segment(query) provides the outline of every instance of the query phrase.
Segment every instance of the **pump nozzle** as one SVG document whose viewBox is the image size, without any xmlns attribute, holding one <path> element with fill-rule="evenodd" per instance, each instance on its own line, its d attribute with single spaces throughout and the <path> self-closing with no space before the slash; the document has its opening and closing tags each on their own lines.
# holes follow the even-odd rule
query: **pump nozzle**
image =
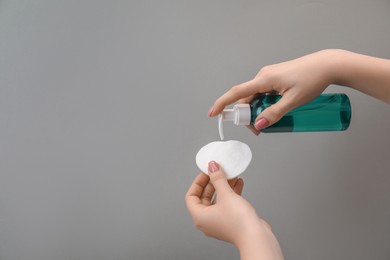
<svg viewBox="0 0 390 260">
<path fill-rule="evenodd" d="M 219 116 L 218 120 L 218 124 L 219 132 L 221 140 L 225 139 L 224 138 L 223 129 L 223 121 L 233 121 L 235 125 L 249 125 L 251 120 L 251 113 L 249 104 L 238 104 L 233 107 L 233 109 L 224 109 L 222 113 Z"/>
</svg>

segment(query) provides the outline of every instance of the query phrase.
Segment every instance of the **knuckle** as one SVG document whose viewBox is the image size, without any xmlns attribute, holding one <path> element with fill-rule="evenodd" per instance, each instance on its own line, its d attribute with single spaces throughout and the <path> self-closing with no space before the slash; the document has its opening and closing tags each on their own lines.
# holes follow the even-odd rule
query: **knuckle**
<svg viewBox="0 0 390 260">
<path fill-rule="evenodd" d="M 207 237 L 213 237 L 212 234 L 206 231 L 203 231 L 204 235 Z"/>
<path fill-rule="evenodd" d="M 276 81 L 277 77 L 276 72 L 271 65 L 270 65 L 263 67 L 259 72 L 257 76 L 257 77 L 261 77 L 264 82 L 272 82 Z"/>
<path fill-rule="evenodd" d="M 200 220 L 199 222 L 199 219 L 194 219 L 193 222 L 194 226 L 198 229 L 200 229 L 198 230 L 202 229 L 203 226 Z"/>
<path fill-rule="evenodd" d="M 188 203 L 191 197 L 191 192 L 189 191 L 187 191 L 184 197 L 184 201 L 187 203 Z"/>
<path fill-rule="evenodd" d="M 268 229 L 271 231 L 272 231 L 272 228 L 270 224 L 263 219 L 261 217 L 260 221 L 262 224 L 263 225 Z"/>
<path fill-rule="evenodd" d="M 210 174 L 210 178 L 211 182 L 215 182 L 219 181 L 224 180 L 224 175 L 222 171 L 218 171 L 212 174 Z"/>
<path fill-rule="evenodd" d="M 271 69 L 269 65 L 262 67 L 259 72 L 259 74 L 267 74 Z"/>
<path fill-rule="evenodd" d="M 222 96 L 220 97 L 215 101 L 213 105 L 215 110 L 216 107 L 222 106 L 225 106 L 225 102 Z"/>
<path fill-rule="evenodd" d="M 240 91 L 241 85 L 236 85 L 234 86 L 230 89 L 230 93 L 233 95 L 237 95 Z"/>
<path fill-rule="evenodd" d="M 211 201 L 213 196 L 214 195 L 204 195 L 202 199 L 204 201 Z"/>
<path fill-rule="evenodd" d="M 252 216 L 256 215 L 256 210 L 252 207 L 241 207 L 240 209 L 236 209 L 236 214 L 244 218 L 248 216 Z"/>
</svg>

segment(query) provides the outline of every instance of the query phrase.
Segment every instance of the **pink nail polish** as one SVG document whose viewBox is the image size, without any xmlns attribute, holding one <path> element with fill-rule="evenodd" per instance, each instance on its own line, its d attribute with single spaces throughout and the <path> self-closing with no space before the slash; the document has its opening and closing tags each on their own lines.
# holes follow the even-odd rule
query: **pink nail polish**
<svg viewBox="0 0 390 260">
<path fill-rule="evenodd" d="M 213 173 L 219 170 L 219 168 L 218 164 L 214 161 L 210 161 L 208 165 L 208 169 L 210 173 Z"/>
<path fill-rule="evenodd" d="M 211 117 L 211 115 L 214 109 L 214 106 L 213 106 L 209 109 L 208 114 L 208 116 Z"/>
<path fill-rule="evenodd" d="M 263 118 L 262 118 L 258 120 L 254 123 L 254 127 L 258 130 L 260 130 L 267 127 L 269 125 L 269 121 L 267 119 Z"/>
</svg>

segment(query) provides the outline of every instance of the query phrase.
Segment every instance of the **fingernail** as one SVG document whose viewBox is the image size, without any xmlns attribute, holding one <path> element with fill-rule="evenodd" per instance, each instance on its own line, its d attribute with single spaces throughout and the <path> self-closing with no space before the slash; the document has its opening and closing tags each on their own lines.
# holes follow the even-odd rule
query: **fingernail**
<svg viewBox="0 0 390 260">
<path fill-rule="evenodd" d="M 269 125 L 269 121 L 267 119 L 263 118 L 262 118 L 258 120 L 254 123 L 254 127 L 258 130 L 260 130 L 268 126 Z"/>
<path fill-rule="evenodd" d="M 208 165 L 208 169 L 210 173 L 213 173 L 219 170 L 219 168 L 218 164 L 214 161 L 210 161 Z"/>
<path fill-rule="evenodd" d="M 214 106 L 213 106 L 209 109 L 208 114 L 208 116 L 211 117 L 211 115 L 214 109 Z"/>
</svg>

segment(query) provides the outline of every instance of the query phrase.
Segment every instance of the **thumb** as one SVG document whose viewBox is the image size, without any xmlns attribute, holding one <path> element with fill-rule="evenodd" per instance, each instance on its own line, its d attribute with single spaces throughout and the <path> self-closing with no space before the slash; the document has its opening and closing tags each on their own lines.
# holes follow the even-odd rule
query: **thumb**
<svg viewBox="0 0 390 260">
<path fill-rule="evenodd" d="M 229 184 L 228 183 L 227 179 L 223 171 L 217 162 L 213 161 L 210 161 L 208 165 L 208 170 L 210 178 L 210 181 L 214 187 L 218 195 L 220 195 L 224 193 L 228 193 L 233 191 Z"/>
<path fill-rule="evenodd" d="M 288 112 L 292 109 L 294 108 L 294 106 L 288 97 L 284 96 L 279 100 L 279 101 L 265 109 L 259 114 L 254 123 L 254 127 L 258 130 L 264 129 L 265 128 L 277 122 Z"/>
</svg>

